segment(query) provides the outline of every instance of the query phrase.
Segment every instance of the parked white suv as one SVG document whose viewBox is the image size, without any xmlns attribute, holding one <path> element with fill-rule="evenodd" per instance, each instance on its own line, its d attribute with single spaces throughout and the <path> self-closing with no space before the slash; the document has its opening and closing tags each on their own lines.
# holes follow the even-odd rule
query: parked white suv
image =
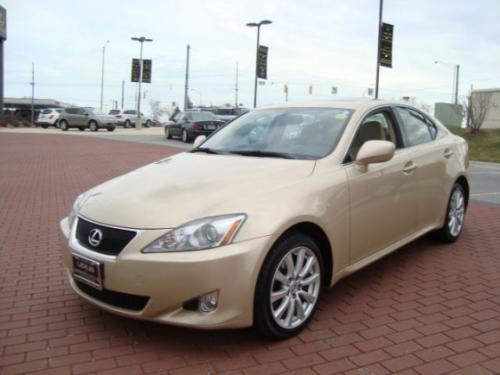
<svg viewBox="0 0 500 375">
<path fill-rule="evenodd" d="M 120 110 L 116 109 L 114 110 L 110 110 L 107 114 L 114 116 L 118 125 L 122 125 L 125 128 L 135 127 L 137 116 L 137 110 Z M 149 127 L 153 125 L 152 120 L 147 116 L 146 116 L 141 112 L 142 123 L 144 127 Z"/>
<path fill-rule="evenodd" d="M 63 109 L 61 108 L 49 108 L 47 109 L 43 109 L 40 113 L 37 120 L 36 121 L 36 125 L 44 128 L 48 128 L 50 126 L 58 127 L 58 122 L 61 112 L 62 114 Z"/>
</svg>

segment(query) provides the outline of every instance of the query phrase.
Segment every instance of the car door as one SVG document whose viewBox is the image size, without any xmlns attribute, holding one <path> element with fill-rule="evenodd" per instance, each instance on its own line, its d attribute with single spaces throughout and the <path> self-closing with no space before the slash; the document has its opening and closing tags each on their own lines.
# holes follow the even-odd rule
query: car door
<svg viewBox="0 0 500 375">
<path fill-rule="evenodd" d="M 414 150 L 414 158 L 417 168 L 415 172 L 417 191 L 417 217 L 416 228 L 421 230 L 426 228 L 433 227 L 442 219 L 442 214 L 446 208 L 450 187 L 445 178 L 448 163 L 453 152 L 452 146 L 436 141 L 438 129 L 434 123 L 426 116 L 422 113 L 412 108 L 401 106 L 397 106 L 394 110 L 401 128 L 405 143 Z"/>
<path fill-rule="evenodd" d="M 182 133 L 182 124 L 186 121 L 185 114 L 183 113 L 179 113 L 173 118 L 174 124 L 172 124 L 173 134 L 173 135 L 178 136 L 180 136 Z"/>
<path fill-rule="evenodd" d="M 351 143 L 345 162 L 350 198 L 350 258 L 351 264 L 387 247 L 408 236 L 414 229 L 416 218 L 416 192 L 415 171 L 412 150 L 404 148 L 403 141 L 392 110 L 388 107 L 369 113 L 361 122 Z M 363 143 L 370 140 L 383 140 L 390 141 L 396 144 L 396 150 L 392 159 L 386 162 L 369 164 L 366 168 L 358 166 L 355 162 L 356 155 Z"/>
</svg>

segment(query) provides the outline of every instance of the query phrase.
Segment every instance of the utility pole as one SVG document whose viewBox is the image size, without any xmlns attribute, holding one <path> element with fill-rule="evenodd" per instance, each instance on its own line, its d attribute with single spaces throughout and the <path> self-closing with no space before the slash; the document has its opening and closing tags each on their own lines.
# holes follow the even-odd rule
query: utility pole
<svg viewBox="0 0 500 375">
<path fill-rule="evenodd" d="M 124 98 L 125 84 L 125 80 L 122 80 L 122 84 L 121 97 L 121 108 L 123 111 L 124 107 Z"/>
<path fill-rule="evenodd" d="M 378 33 L 378 40 L 377 57 L 376 61 L 377 61 L 376 73 L 375 92 L 375 99 L 378 99 L 379 91 L 379 83 L 380 63 L 381 43 L 382 23 L 383 1 L 384 0 L 379 0 L 379 12 Z"/>
<path fill-rule="evenodd" d="M 100 101 L 100 111 L 102 114 L 103 110 L 103 97 L 104 77 L 104 71 L 105 57 L 105 53 L 106 47 L 109 42 L 109 40 L 108 39 L 102 48 L 102 56 L 101 75 L 101 82 Z"/>
<path fill-rule="evenodd" d="M 4 74 L 4 64 L 3 66 L 4 61 L 3 46 L 4 42 L 7 38 L 7 12 L 4 7 L 0 6 L 0 118 L 2 118 L 4 114 L 3 108 L 4 106 L 4 80 L 3 82 Z"/>
<path fill-rule="evenodd" d="M 35 86 L 35 79 L 34 66 L 34 62 L 32 62 L 32 80 L 30 84 L 32 87 L 31 106 L 31 123 L 34 124 L 34 104 Z"/>
<path fill-rule="evenodd" d="M 186 63 L 185 80 L 185 84 L 184 103 L 184 110 L 187 110 L 189 106 L 189 98 L 188 94 L 189 86 L 189 72 L 190 52 L 190 46 L 188 43 L 187 47 L 186 58 Z"/>
<path fill-rule="evenodd" d="M 236 62 L 236 73 L 235 90 L 235 107 L 238 108 L 239 108 L 238 99 L 238 90 L 239 92 L 238 85 L 238 62 Z"/>
<path fill-rule="evenodd" d="M 459 82 L 459 76 L 460 66 L 458 63 L 456 66 L 455 84 L 455 91 L 454 104 L 457 105 L 458 105 L 458 100 Z"/>
</svg>

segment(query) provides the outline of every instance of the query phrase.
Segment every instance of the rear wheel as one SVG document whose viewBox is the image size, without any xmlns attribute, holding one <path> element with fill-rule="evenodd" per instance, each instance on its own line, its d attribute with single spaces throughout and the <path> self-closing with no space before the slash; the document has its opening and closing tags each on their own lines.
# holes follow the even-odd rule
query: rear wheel
<svg viewBox="0 0 500 375">
<path fill-rule="evenodd" d="M 97 122 L 93 121 L 90 121 L 89 123 L 89 127 L 90 131 L 94 131 L 92 132 L 98 131 L 99 127 L 98 128 Z"/>
<path fill-rule="evenodd" d="M 188 143 L 190 142 L 190 138 L 188 134 L 186 129 L 183 129 L 182 134 L 182 140 L 184 143 Z"/>
<path fill-rule="evenodd" d="M 151 121 L 149 120 L 148 119 L 145 123 L 145 127 L 148 128 L 151 126 Z"/>
<path fill-rule="evenodd" d="M 131 124 L 130 120 L 126 120 L 124 123 L 124 128 L 130 128 L 131 126 Z"/>
<path fill-rule="evenodd" d="M 66 131 L 68 130 L 68 125 L 67 121 L 63 120 L 62 120 L 59 122 L 59 126 L 61 130 Z"/>
<path fill-rule="evenodd" d="M 453 187 L 450 196 L 447 208 L 447 211 L 444 226 L 436 232 L 437 238 L 441 241 L 447 243 L 451 243 L 456 241 L 460 235 L 463 229 L 466 204 L 466 196 L 463 187 L 457 183 Z"/>
<path fill-rule="evenodd" d="M 110 132 L 113 132 L 115 129 L 115 127 L 109 127 L 106 129 Z"/>
<path fill-rule="evenodd" d="M 86 129 L 83 127 L 78 127 L 79 132 L 80 131 L 84 131 Z"/>
<path fill-rule="evenodd" d="M 263 264 L 256 287 L 254 306 L 254 326 L 265 336 L 276 339 L 284 339 L 300 332 L 306 326 L 313 316 L 316 309 L 323 285 L 323 268 L 321 252 L 313 239 L 306 235 L 299 233 L 295 233 L 286 237 L 275 246 Z"/>
<path fill-rule="evenodd" d="M 43 128 L 46 129 L 48 128 L 48 125 L 44 124 L 40 126 Z"/>
</svg>

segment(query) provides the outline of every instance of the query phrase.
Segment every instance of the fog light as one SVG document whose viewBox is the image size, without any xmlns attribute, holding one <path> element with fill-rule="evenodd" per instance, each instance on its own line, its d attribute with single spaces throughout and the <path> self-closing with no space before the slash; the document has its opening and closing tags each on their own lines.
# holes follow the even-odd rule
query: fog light
<svg viewBox="0 0 500 375">
<path fill-rule="evenodd" d="M 198 303 L 198 310 L 201 312 L 209 312 L 213 311 L 217 308 L 218 300 L 218 291 L 214 291 L 207 294 L 200 297 L 199 296 Z"/>
</svg>

